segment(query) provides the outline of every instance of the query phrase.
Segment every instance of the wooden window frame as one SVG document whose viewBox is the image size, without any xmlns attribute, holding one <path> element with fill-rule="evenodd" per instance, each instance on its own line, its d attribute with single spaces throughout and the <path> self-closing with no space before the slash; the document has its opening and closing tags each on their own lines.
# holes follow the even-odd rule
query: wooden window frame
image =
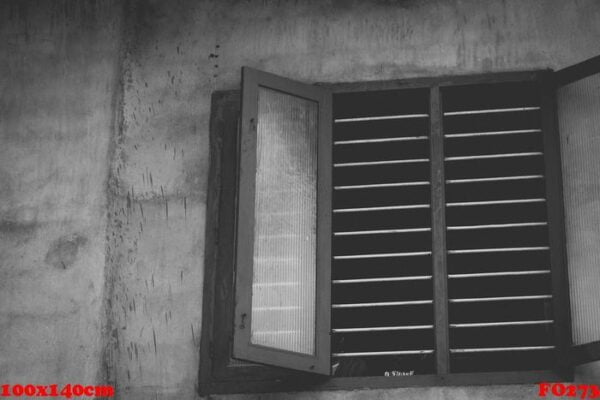
<svg viewBox="0 0 600 400">
<path fill-rule="evenodd" d="M 236 280 L 235 307 L 233 353 L 240 359 L 249 359 L 275 366 L 292 366 L 296 369 L 328 375 L 330 370 L 330 309 L 319 305 L 330 303 L 331 249 L 331 204 L 332 181 L 331 136 L 331 94 L 329 90 L 313 85 L 303 84 L 250 68 L 244 67 L 242 71 L 242 98 L 240 142 L 238 159 L 240 176 L 234 186 L 238 188 L 237 196 L 244 206 L 238 208 L 236 237 L 244 237 L 243 241 L 238 242 L 236 252 Z M 315 185 L 316 195 L 316 229 L 315 286 L 314 354 L 297 353 L 276 348 L 253 344 L 251 338 L 252 322 L 252 286 L 254 266 L 252 264 L 254 248 L 255 201 L 257 162 L 257 128 L 259 117 L 258 97 L 260 89 L 269 89 L 288 96 L 308 100 L 315 104 L 318 117 L 316 167 L 317 173 Z"/>
<path fill-rule="evenodd" d="M 554 128 L 557 131 L 556 140 L 559 140 L 558 135 L 558 114 L 556 110 L 557 91 L 562 87 L 566 86 L 596 74 L 600 74 L 600 56 L 595 56 L 584 61 L 570 66 L 553 73 L 551 78 L 552 98 L 554 102 L 552 105 L 555 109 L 555 116 Z M 566 355 L 566 362 L 570 365 L 579 365 L 594 361 L 600 360 L 600 340 L 590 342 L 578 345 L 572 345 L 570 333 L 568 339 L 566 339 L 571 346 Z M 571 327 L 570 316 L 570 305 L 568 306 L 569 318 L 569 327 Z M 568 290 L 565 301 L 570 302 Z M 565 231 L 563 226 L 563 235 L 562 239 L 566 241 L 564 234 Z M 566 269 L 564 278 L 567 279 L 568 272 Z M 562 187 L 562 172 L 559 176 Z M 561 195 L 560 200 L 563 201 L 562 190 L 561 186 Z M 566 257 L 566 251 L 564 256 Z"/>
<path fill-rule="evenodd" d="M 240 90 L 213 93 L 210 126 L 210 147 L 211 161 L 209 170 L 205 249 L 205 271 L 203 301 L 203 316 L 199 379 L 200 394 L 293 391 L 312 391 L 345 389 L 510 384 L 535 383 L 545 381 L 569 381 L 573 379 L 573 368 L 570 360 L 571 336 L 570 307 L 567 275 L 560 147 L 556 109 L 556 96 L 552 70 L 543 70 L 444 77 L 351 83 L 321 84 L 335 93 L 416 88 L 430 88 L 430 104 L 431 122 L 432 231 L 434 304 L 440 312 L 435 311 L 435 348 L 449 348 L 447 286 L 445 247 L 445 206 L 443 185 L 444 177 L 441 90 L 445 87 L 457 85 L 538 81 L 542 88 L 542 128 L 544 139 L 547 207 L 552 263 L 553 306 L 555 317 L 555 344 L 558 358 L 565 361 L 554 370 L 519 371 L 474 373 L 449 373 L 449 352 L 436 351 L 436 374 L 398 377 L 369 376 L 365 377 L 328 377 L 265 366 L 251 366 L 247 364 L 232 362 L 231 355 L 233 328 L 235 237 L 236 192 L 238 183 L 237 173 L 239 154 L 237 141 L 240 110 Z"/>
</svg>

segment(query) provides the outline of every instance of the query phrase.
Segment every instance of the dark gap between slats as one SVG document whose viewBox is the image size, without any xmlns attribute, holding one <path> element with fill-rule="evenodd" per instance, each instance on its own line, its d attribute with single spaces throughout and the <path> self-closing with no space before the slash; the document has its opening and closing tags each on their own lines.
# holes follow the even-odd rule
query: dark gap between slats
<svg viewBox="0 0 600 400">
<path fill-rule="evenodd" d="M 406 89 L 402 90 L 392 90 L 340 93 L 333 94 L 333 114 L 335 119 L 346 118 L 381 116 L 401 114 L 409 114 L 428 113 L 429 105 L 429 89 Z"/>
<path fill-rule="evenodd" d="M 444 111 L 461 111 L 477 109 L 491 109 L 513 107 L 523 107 L 540 104 L 540 91 L 539 84 L 532 82 L 507 82 L 505 83 L 498 83 L 456 86 L 443 88 Z"/>
<path fill-rule="evenodd" d="M 334 124 L 333 135 L 333 141 L 352 140 L 358 140 L 382 138 L 410 137 L 417 136 L 429 136 L 429 118 L 409 118 L 407 119 L 397 119 L 366 121 L 361 121 L 338 123 Z"/>
<path fill-rule="evenodd" d="M 431 259 L 428 255 L 418 257 L 392 258 L 388 259 L 384 258 L 375 259 L 333 260 L 332 277 L 333 280 L 348 279 L 383 278 L 398 277 L 421 276 L 432 275 Z"/>
<path fill-rule="evenodd" d="M 540 133 L 523 133 L 518 134 L 491 136 L 445 138 L 445 154 L 447 157 L 452 156 L 462 156 L 492 154 L 511 153 L 538 152 L 543 152 L 543 146 L 542 138 Z"/>
<path fill-rule="evenodd" d="M 449 308 L 449 315 L 450 323 L 500 322 L 505 321 L 537 320 L 552 319 L 551 299 L 540 299 L 538 300 L 517 300 L 490 302 L 468 303 L 450 303 Z"/>
<path fill-rule="evenodd" d="M 446 161 L 445 165 L 446 179 L 486 178 L 491 177 L 517 176 L 528 175 L 543 175 L 545 171 L 543 156 L 518 156 L 488 159 L 482 159 L 460 160 Z"/>
<path fill-rule="evenodd" d="M 332 286 L 332 296 L 335 300 L 335 304 L 370 303 L 400 301 L 421 300 L 431 300 L 433 295 L 431 280 L 421 280 L 419 281 L 381 282 L 358 283 L 346 284 L 337 284 Z"/>
<path fill-rule="evenodd" d="M 344 231 L 364 230 L 385 229 L 413 228 L 430 227 L 431 215 L 430 209 L 413 209 L 410 210 L 371 211 L 367 212 L 337 213 L 333 213 L 333 232 Z"/>
<path fill-rule="evenodd" d="M 530 351 L 512 352 L 490 353 L 468 354 L 452 354 L 450 358 L 450 368 L 453 373 L 470 372 L 514 371 L 539 370 L 545 370 L 556 364 L 555 352 L 552 350 L 546 350 L 542 351 Z"/>
<path fill-rule="evenodd" d="M 551 294 L 551 282 L 550 275 L 541 275 L 500 276 L 480 278 L 472 278 L 450 279 L 448 284 L 449 294 L 450 298 L 474 298 L 493 297 L 535 295 Z"/>
<path fill-rule="evenodd" d="M 539 129 L 541 125 L 540 120 L 540 110 L 532 110 L 530 111 L 518 111 L 461 115 L 452 115 L 444 116 L 443 122 L 444 135 L 451 134 L 483 132 L 488 132 L 512 130 L 535 129 Z"/>
<path fill-rule="evenodd" d="M 503 200 L 522 199 L 545 198 L 545 188 L 544 179 L 525 179 L 521 180 L 514 180 L 486 182 L 452 183 L 446 184 L 446 201 L 449 203 L 455 202 L 478 201 Z"/>
<path fill-rule="evenodd" d="M 394 142 L 372 143 L 366 143 L 358 145 L 344 145 L 334 146 L 333 161 L 337 163 L 364 162 L 398 160 L 429 158 L 429 140 L 420 140 L 418 141 Z"/>
<path fill-rule="evenodd" d="M 516 271 L 550 270 L 550 256 L 548 251 L 533 251 L 531 252 L 523 252 L 513 253 L 507 252 L 501 253 L 465 254 L 454 254 L 448 255 L 448 274 L 482 273 Z"/>
<path fill-rule="evenodd" d="M 345 190 L 333 190 L 333 209 L 338 209 L 391 206 L 425 204 L 430 204 L 430 186 L 425 185 L 421 186 L 401 187 L 374 188 Z"/>
<path fill-rule="evenodd" d="M 333 175 L 335 186 L 368 184 L 389 183 L 419 181 L 429 181 L 429 165 L 426 163 L 415 163 L 413 164 L 400 164 L 384 165 L 362 166 L 334 168 Z"/>
<path fill-rule="evenodd" d="M 507 247 L 519 247 L 548 246 L 548 234 L 546 226 L 533 226 L 529 227 L 499 228 L 490 228 L 467 230 L 447 231 L 447 249 L 453 249 L 480 248 Z"/>
<path fill-rule="evenodd" d="M 446 221 L 448 226 L 461 225 L 478 225 L 485 224 L 520 223 L 546 221 L 546 206 L 545 202 L 531 202 L 533 203 L 511 204 L 498 204 L 486 205 L 446 207 Z"/>
<path fill-rule="evenodd" d="M 369 352 L 401 350 L 432 349 L 433 343 L 433 329 L 425 329 L 421 330 L 396 331 L 378 332 L 345 333 L 335 334 L 332 343 L 332 353 L 345 352 Z"/>
<path fill-rule="evenodd" d="M 542 324 L 538 325 L 529 325 L 498 327 L 472 328 L 450 328 L 450 344 L 451 348 L 479 348 L 502 347 L 546 346 L 551 346 L 553 343 L 553 330 L 551 324 Z"/>
<path fill-rule="evenodd" d="M 333 240 L 334 256 L 339 255 L 352 254 L 405 252 L 414 251 L 427 251 L 431 250 L 431 232 L 413 232 L 411 233 L 396 233 L 374 234 L 368 234 L 341 236 L 334 236 Z"/>
</svg>

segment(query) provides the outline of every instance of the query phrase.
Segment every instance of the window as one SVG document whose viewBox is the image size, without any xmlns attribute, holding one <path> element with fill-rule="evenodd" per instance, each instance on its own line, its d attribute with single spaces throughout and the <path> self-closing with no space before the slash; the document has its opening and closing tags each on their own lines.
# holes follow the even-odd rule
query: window
<svg viewBox="0 0 600 400">
<path fill-rule="evenodd" d="M 569 129 L 587 116 L 569 106 L 587 92 L 586 102 L 597 101 L 589 88 L 597 84 L 600 58 L 555 73 L 547 71 L 322 86 L 307 85 L 244 68 L 242 100 L 238 91 L 214 93 L 211 123 L 211 172 L 208 208 L 203 332 L 200 374 L 201 390 L 206 393 L 447 384 L 532 382 L 569 379 L 574 364 L 597 359 L 600 330 L 578 313 L 595 313 L 591 294 L 581 290 L 570 293 L 567 275 L 558 117 L 560 128 Z M 570 286 L 595 268 L 589 264 L 569 263 Z M 580 324 L 571 331 L 569 298 Z"/>
</svg>

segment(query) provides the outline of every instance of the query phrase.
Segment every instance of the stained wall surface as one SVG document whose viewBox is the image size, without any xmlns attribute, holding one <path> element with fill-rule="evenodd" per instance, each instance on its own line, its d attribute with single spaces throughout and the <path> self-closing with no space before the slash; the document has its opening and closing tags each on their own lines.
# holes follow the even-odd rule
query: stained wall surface
<svg viewBox="0 0 600 400">
<path fill-rule="evenodd" d="M 600 3 L 593 0 L 489 0 L 262 1 L 38 1 L 9 0 L 0 5 L 0 240 L 0 381 L 114 383 L 118 399 L 195 399 L 196 395 L 202 304 L 205 203 L 207 189 L 210 100 L 213 91 L 239 88 L 242 64 L 310 83 L 371 80 L 562 67 L 600 54 Z M 362 398 L 487 399 L 529 399 L 538 396 L 533 384 L 501 387 L 434 388 L 260 395 L 216 396 L 235 399 L 265 398 L 312 399 Z M 600 382 L 600 365 L 582 367 L 577 378 L 587 382 Z M 570 173 L 588 166 L 576 163 Z M 594 191 L 588 201 L 600 201 Z M 597 164 L 600 156 L 587 155 Z M 598 179 L 589 172 L 586 179 Z"/>
<path fill-rule="evenodd" d="M 14 1 L 0 3 L 0 380 L 4 383 L 34 383 L 95 382 L 99 380 L 102 339 L 104 280 L 106 249 L 106 182 L 111 161 L 109 153 L 114 130 L 114 104 L 119 82 L 118 58 L 121 34 L 121 12 L 117 1 L 91 2 L 40 1 L 36 2 Z"/>
</svg>

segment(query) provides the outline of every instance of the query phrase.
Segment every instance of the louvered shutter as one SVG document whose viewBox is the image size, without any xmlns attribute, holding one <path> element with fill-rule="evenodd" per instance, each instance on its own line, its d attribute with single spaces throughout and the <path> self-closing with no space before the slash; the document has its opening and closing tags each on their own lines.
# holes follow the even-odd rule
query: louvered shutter
<svg viewBox="0 0 600 400">
<path fill-rule="evenodd" d="M 429 119 L 429 88 L 419 89 L 342 93 L 334 95 L 333 186 L 332 355 L 335 375 L 342 376 L 434 373 L 434 347 L 431 228 L 431 208 Z"/>
<path fill-rule="evenodd" d="M 557 354 L 552 278 L 554 260 L 549 232 L 546 157 L 542 112 L 547 112 L 542 105 L 542 89 L 539 82 L 526 82 L 467 85 L 444 88 L 442 93 L 446 203 L 446 237 L 447 245 L 450 347 L 450 368 L 452 372 L 498 371 L 544 369 L 556 364 Z"/>
<path fill-rule="evenodd" d="M 501 80 L 486 84 L 482 78 L 469 84 L 335 93 L 333 101 L 333 143 L 325 133 L 331 121 L 329 93 L 322 88 L 304 85 L 245 68 L 241 145 L 240 191 L 238 221 L 234 356 L 240 359 L 328 374 L 351 376 L 533 370 L 564 367 L 570 347 L 565 242 L 559 136 L 554 122 L 556 116 L 555 87 L 545 79 L 553 74 L 541 73 L 522 81 Z M 586 340 L 596 340 L 595 298 L 582 286 L 596 278 L 594 264 L 580 259 L 593 250 L 570 249 L 583 244 L 572 234 L 584 218 L 568 220 L 569 262 L 577 266 L 570 269 L 573 312 L 588 312 L 574 329 L 576 344 L 584 345 Z M 577 116 L 597 104 L 592 80 L 573 89 L 558 89 L 560 129 L 581 128 Z M 564 179 L 575 186 L 565 196 L 569 213 L 580 200 L 576 177 Z M 572 358 L 589 360 L 597 355 L 597 347 L 580 346 Z M 597 128 L 592 115 L 584 128 L 588 133 Z M 583 103 L 573 102 L 583 91 L 587 97 Z M 593 157 L 594 151 L 585 148 L 583 159 Z M 333 189 L 333 203 L 322 195 Z M 559 71 L 557 81 L 567 85 Z"/>
</svg>

